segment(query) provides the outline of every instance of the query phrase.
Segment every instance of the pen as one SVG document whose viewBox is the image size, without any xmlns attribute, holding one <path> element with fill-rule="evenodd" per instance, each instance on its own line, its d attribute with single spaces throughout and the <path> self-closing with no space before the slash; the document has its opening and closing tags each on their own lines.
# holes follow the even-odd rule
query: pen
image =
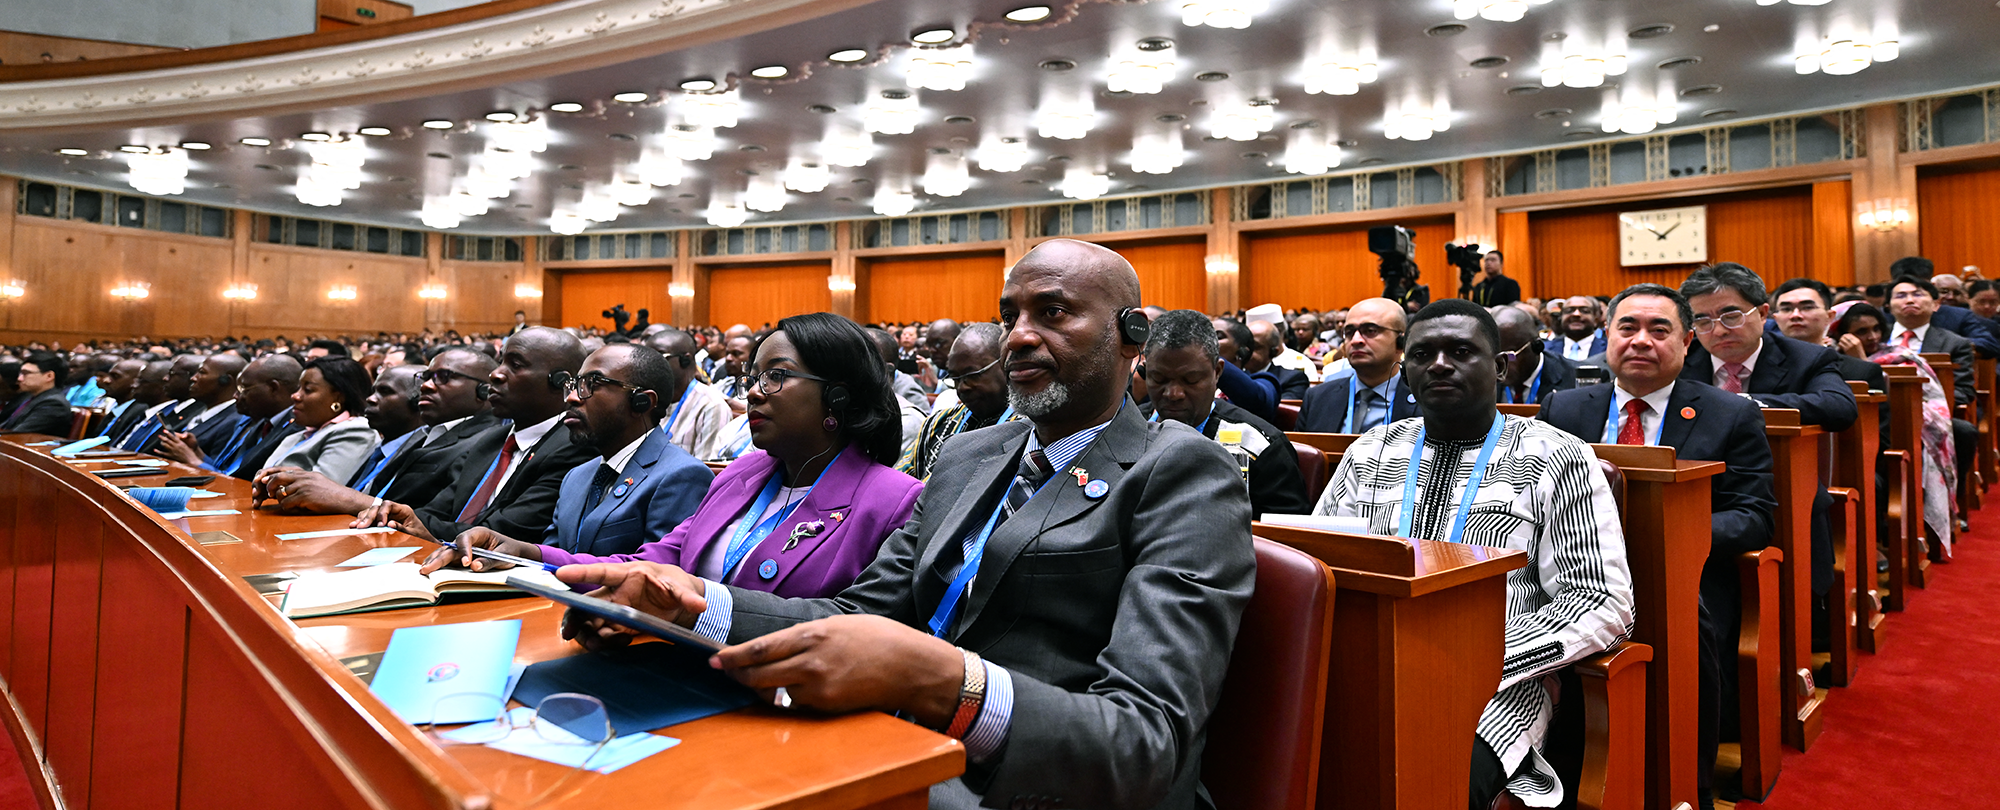
<svg viewBox="0 0 2000 810">
<path fill-rule="evenodd" d="M 468 547 L 467 551 L 473 556 L 482 557 L 525 567 L 538 568 L 553 573 L 561 566 L 527 559 L 479 547 Z"/>
</svg>

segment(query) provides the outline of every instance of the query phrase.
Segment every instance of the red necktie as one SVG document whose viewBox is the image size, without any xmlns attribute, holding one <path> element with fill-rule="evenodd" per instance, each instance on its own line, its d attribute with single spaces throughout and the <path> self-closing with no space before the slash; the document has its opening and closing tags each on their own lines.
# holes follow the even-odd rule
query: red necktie
<svg viewBox="0 0 2000 810">
<path fill-rule="evenodd" d="M 1900 347 L 1907 350 L 1912 348 L 1915 335 L 1913 331 L 1906 330 L 1900 337 Z"/>
<path fill-rule="evenodd" d="M 1724 375 L 1722 389 L 1729 393 L 1736 394 L 1741 394 L 1744 390 L 1743 378 L 1746 370 L 1742 363 L 1725 363 L 1722 368 Z"/>
<path fill-rule="evenodd" d="M 1624 406 L 1624 419 L 1621 424 L 1616 442 L 1621 445 L 1646 445 L 1644 430 L 1641 423 L 1641 416 L 1650 409 L 1643 399 L 1633 398 Z"/>
<path fill-rule="evenodd" d="M 518 444 L 515 434 L 510 433 L 492 469 L 458 515 L 457 522 L 469 522 L 483 511 L 493 498 L 518 448 Z"/>
</svg>

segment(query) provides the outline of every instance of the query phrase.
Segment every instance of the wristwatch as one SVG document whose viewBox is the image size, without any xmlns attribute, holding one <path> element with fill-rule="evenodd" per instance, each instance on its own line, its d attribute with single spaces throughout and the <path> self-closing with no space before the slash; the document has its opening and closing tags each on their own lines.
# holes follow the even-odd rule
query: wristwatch
<svg viewBox="0 0 2000 810">
<path fill-rule="evenodd" d="M 945 734 L 955 739 L 963 740 L 970 731 L 979 714 L 983 703 L 986 686 L 984 666 L 979 656 L 970 650 L 959 649 L 964 658 L 964 673 L 957 710 L 946 729 Z"/>
</svg>

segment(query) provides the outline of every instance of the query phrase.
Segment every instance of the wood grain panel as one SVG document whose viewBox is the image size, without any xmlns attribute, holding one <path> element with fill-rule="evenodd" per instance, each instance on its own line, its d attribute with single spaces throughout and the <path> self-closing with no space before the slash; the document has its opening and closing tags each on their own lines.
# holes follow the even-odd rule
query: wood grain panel
<svg viewBox="0 0 2000 810">
<path fill-rule="evenodd" d="M 434 305 L 434 310 L 442 315 L 442 326 L 462 332 L 505 332 L 513 327 L 513 311 L 524 310 L 533 324 L 538 316 L 534 301 L 515 298 L 516 283 L 529 283 L 525 275 L 528 271 L 522 263 L 494 262 L 447 261 L 442 263 L 438 281 L 447 287 L 447 297 L 441 305 Z M 540 289 L 539 270 L 531 286 Z"/>
<path fill-rule="evenodd" d="M 600 314 L 615 304 L 623 304 L 635 317 L 638 309 L 649 308 L 652 320 L 664 322 L 671 320 L 671 301 L 668 289 L 672 281 L 672 271 L 669 267 L 592 272 L 565 272 L 560 274 L 560 321 L 557 326 L 592 326 L 605 329 L 611 329 L 614 323 Z"/>
<path fill-rule="evenodd" d="M 1838 266 L 1815 265 L 1812 260 L 1816 215 L 1812 186 L 1795 187 L 1643 203 L 1627 203 L 1530 213 L 1529 228 L 1538 292 L 1544 295 L 1611 295 L 1635 283 L 1650 282 L 1677 287 L 1698 264 L 1664 265 L 1625 268 L 1620 265 L 1619 212 L 1699 205 L 1707 205 L 1710 262 L 1735 261 L 1757 272 L 1769 288 L 1793 277 L 1812 277 L 1831 282 L 1840 277 Z"/>
<path fill-rule="evenodd" d="M 13 623 L 11 617 L 15 599 L 15 552 L 17 531 L 0 531 L 0 570 L 0 596 L 0 609 L 9 610 L 9 617 L 0 618 L 0 677 L 12 682 L 14 678 L 12 663 Z M 0 527 L 16 527 L 16 505 L 21 502 L 20 480 L 11 476 L 0 476 Z"/>
<path fill-rule="evenodd" d="M 107 710 L 95 713 L 91 771 L 93 805 L 102 808 L 171 807 L 178 797 L 181 723 L 188 615 L 184 586 L 159 569 L 159 562 L 132 536 L 114 531 L 104 547 L 103 589 L 120 597 L 103 601 L 95 647 L 98 663 L 97 702 Z"/>
<path fill-rule="evenodd" d="M 227 323 L 227 309 L 219 295 L 226 285 L 232 257 L 229 240 L 176 236 L 98 226 L 82 226 L 29 217 L 16 217 L 12 253 L 14 271 L 26 287 L 26 297 L 7 308 L 11 329 L 74 335 L 215 334 L 218 325 Z M 153 297 L 127 305 L 109 297 L 109 290 L 125 282 L 150 283 Z"/>
<path fill-rule="evenodd" d="M 927 322 L 947 317 L 961 322 L 992 321 L 998 317 L 998 301 L 1004 279 L 1005 262 L 1002 253 L 976 255 L 910 258 L 878 258 L 864 261 L 858 271 L 857 285 L 866 284 L 868 295 L 856 297 L 867 302 L 866 311 L 856 313 L 861 322 Z"/>
<path fill-rule="evenodd" d="M 708 271 L 707 317 L 696 311 L 697 321 L 724 327 L 740 323 L 756 328 L 766 324 L 775 325 L 777 321 L 789 315 L 830 310 L 833 303 L 827 283 L 831 271 L 830 262 L 806 262 L 715 266 Z"/>
<path fill-rule="evenodd" d="M 1242 264 L 1245 308 L 1265 303 L 1277 303 L 1286 308 L 1308 307 L 1322 310 L 1350 306 L 1359 300 L 1380 296 L 1383 289 L 1377 257 L 1367 250 L 1367 231 L 1372 225 L 1389 223 L 1369 223 L 1307 232 L 1276 235 L 1252 234 L 1245 237 L 1245 254 Z M 1457 295 L 1457 270 L 1445 262 L 1443 245 L 1455 238 L 1453 223 L 1446 219 L 1421 222 L 1398 222 L 1414 231 L 1415 258 L 1434 300 Z"/>
<path fill-rule="evenodd" d="M 1535 257 L 1528 212 L 1503 212 L 1496 216 L 1496 244 L 1503 254 L 1505 273 L 1520 282 L 1522 298 L 1541 297 L 1537 290 L 1538 279 L 1535 271 Z"/>
<path fill-rule="evenodd" d="M 1115 242 L 1105 245 L 1117 252 L 1133 265 L 1140 279 L 1141 299 L 1146 305 L 1158 306 L 1169 310 L 1184 309 L 1207 311 L 1206 239 L 1152 244 L 1123 244 Z"/>
<path fill-rule="evenodd" d="M 62 509 L 54 516 L 54 536 L 62 538 L 55 550 L 51 620 L 51 638 L 76 641 L 52 645 L 49 664 L 48 724 L 44 729 L 43 740 L 47 760 L 65 786 L 65 801 L 80 807 L 89 807 L 90 763 L 96 702 L 97 650 L 94 641 L 98 633 L 102 545 L 104 536 L 103 516 L 95 510 Z M 74 502 L 74 492 L 64 492 L 64 501 Z"/>
<path fill-rule="evenodd" d="M 18 510 L 14 527 L 14 554 L 12 564 L 17 575 L 12 610 L 7 619 L 12 625 L 12 666 L 8 686 L 21 706 L 24 720 L 33 729 L 46 729 L 54 558 L 54 538 L 46 513 L 32 510 Z M 53 486 L 49 481 L 23 481 L 20 491 L 23 503 L 50 503 Z"/>
<path fill-rule="evenodd" d="M 266 689 L 240 690 L 235 686 L 262 680 L 242 662 L 242 653 L 212 627 L 197 624 L 187 634 L 186 675 L 180 745 L 181 754 L 179 794 L 181 807 L 274 807 L 337 810 L 361 805 L 355 798 L 356 786 L 344 780 L 329 779 L 327 758 L 300 727 L 301 722 Z M 245 778 L 245 752 L 255 752 L 256 778 Z M 231 746 L 214 745 L 215 740 L 230 740 Z"/>
<path fill-rule="evenodd" d="M 355 334 L 382 331 L 416 331 L 423 326 L 424 305 L 416 294 L 425 281 L 426 262 L 422 259 L 254 244 L 249 252 L 248 280 L 258 285 L 258 299 L 240 306 L 240 322 L 251 328 L 279 331 L 294 337 L 303 333 Z M 357 299 L 350 301 L 331 301 L 326 292 L 338 284 L 356 287 Z"/>
<path fill-rule="evenodd" d="M 1995 227 L 1996 210 L 2000 210 L 2000 166 L 1969 170 L 1925 172 L 1919 175 L 1918 184 L 1922 254 L 1934 261 L 1940 272 L 1957 272 L 1966 265 L 1981 266 L 1988 278 L 2000 277 L 2000 230 Z"/>
<path fill-rule="evenodd" d="M 1839 286 L 1853 285 L 1855 277 L 1852 204 L 1852 183 L 1849 179 L 1816 183 L 1812 186 L 1812 237 L 1809 264 L 1818 279 L 1830 285 Z"/>
</svg>

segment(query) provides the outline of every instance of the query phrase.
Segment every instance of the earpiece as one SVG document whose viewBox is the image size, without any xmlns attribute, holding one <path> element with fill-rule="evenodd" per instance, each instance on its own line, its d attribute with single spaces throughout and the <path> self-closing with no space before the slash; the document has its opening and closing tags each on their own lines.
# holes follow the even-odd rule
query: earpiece
<svg viewBox="0 0 2000 810">
<path fill-rule="evenodd" d="M 492 392 L 490 383 L 482 381 L 476 384 L 474 394 L 476 399 L 483 402 L 487 400 Z"/>
<path fill-rule="evenodd" d="M 1121 338 L 1125 344 L 1144 346 L 1150 335 L 1150 321 L 1143 310 L 1128 307 L 1120 310 L 1117 317 Z"/>
<path fill-rule="evenodd" d="M 573 376 L 573 372 L 554 371 L 549 373 L 547 380 L 551 389 L 558 394 L 565 393 L 566 376 Z"/>
<path fill-rule="evenodd" d="M 692 366 L 694 362 L 694 358 L 692 354 L 680 354 L 675 356 L 681 368 L 686 368 Z"/>
<path fill-rule="evenodd" d="M 847 410 L 851 402 L 851 397 L 845 385 L 827 385 L 823 390 L 823 403 L 828 410 L 835 413 L 841 413 Z"/>
<path fill-rule="evenodd" d="M 1396 336 L 1396 347 L 1399 351 L 1404 349 L 1406 343 L 1407 335 L 1407 331 L 1399 331 Z"/>
<path fill-rule="evenodd" d="M 628 403 L 631 410 L 636 413 L 646 414 L 651 412 L 654 408 L 654 402 L 657 395 L 652 390 L 641 390 L 639 391 L 628 391 Z"/>
</svg>

